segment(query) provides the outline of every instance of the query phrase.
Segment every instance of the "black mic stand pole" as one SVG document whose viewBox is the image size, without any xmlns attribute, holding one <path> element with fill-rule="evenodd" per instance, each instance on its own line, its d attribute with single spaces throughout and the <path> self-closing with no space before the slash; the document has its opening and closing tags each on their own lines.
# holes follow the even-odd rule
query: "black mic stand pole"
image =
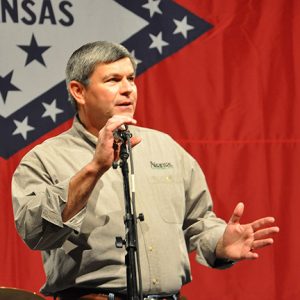
<svg viewBox="0 0 300 300">
<path fill-rule="evenodd" d="M 136 259 L 137 243 L 136 236 L 137 238 L 136 217 L 132 211 L 129 182 L 129 171 L 127 159 L 129 158 L 129 153 L 127 147 L 127 143 L 129 143 L 131 135 L 129 131 L 122 131 L 121 133 L 122 143 L 120 149 L 120 165 L 122 172 L 123 178 L 123 182 L 125 201 L 125 213 L 124 220 L 126 232 L 125 240 L 122 239 L 122 237 L 116 237 L 116 248 L 122 248 L 124 244 L 127 252 L 125 258 L 126 269 L 127 287 L 127 300 L 139 300 L 138 291 L 137 278 Z"/>
</svg>

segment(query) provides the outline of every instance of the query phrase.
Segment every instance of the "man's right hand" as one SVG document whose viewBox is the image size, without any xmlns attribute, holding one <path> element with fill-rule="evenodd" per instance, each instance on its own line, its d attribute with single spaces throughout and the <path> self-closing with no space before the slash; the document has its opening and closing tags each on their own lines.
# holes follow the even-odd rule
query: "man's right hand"
<svg viewBox="0 0 300 300">
<path fill-rule="evenodd" d="M 117 150 L 113 148 L 114 138 L 114 132 L 123 125 L 131 125 L 129 124 L 135 125 L 137 121 L 130 117 L 126 116 L 119 115 L 115 115 L 108 120 L 106 124 L 99 132 L 98 138 L 98 142 L 92 162 L 91 162 L 94 167 L 102 174 L 108 170 L 112 165 L 113 161 L 117 161 L 119 158 L 119 146 Z M 132 137 L 131 142 L 132 146 L 134 146 L 141 142 L 141 137 Z"/>
<path fill-rule="evenodd" d="M 119 159 L 119 146 L 115 149 L 113 148 L 114 138 L 113 132 L 123 125 L 136 124 L 136 120 L 127 116 L 115 115 L 109 119 L 103 128 L 99 132 L 96 148 L 92 161 L 84 167 L 72 177 L 69 184 L 68 199 L 62 214 L 62 220 L 65 222 L 75 215 L 86 206 L 89 197 L 100 177 L 111 167 L 113 162 Z M 141 142 L 141 138 L 132 136 L 131 141 L 132 146 L 134 146 Z"/>
</svg>

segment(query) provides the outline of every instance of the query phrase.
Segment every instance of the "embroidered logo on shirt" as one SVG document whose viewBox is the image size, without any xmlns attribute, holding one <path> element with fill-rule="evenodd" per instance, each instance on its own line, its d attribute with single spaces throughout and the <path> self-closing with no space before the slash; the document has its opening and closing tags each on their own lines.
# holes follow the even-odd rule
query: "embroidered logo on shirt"
<svg viewBox="0 0 300 300">
<path fill-rule="evenodd" d="M 166 169 L 173 168 L 173 167 L 172 163 L 168 162 L 163 162 L 159 163 L 151 161 L 150 160 L 150 165 L 152 169 Z"/>
</svg>

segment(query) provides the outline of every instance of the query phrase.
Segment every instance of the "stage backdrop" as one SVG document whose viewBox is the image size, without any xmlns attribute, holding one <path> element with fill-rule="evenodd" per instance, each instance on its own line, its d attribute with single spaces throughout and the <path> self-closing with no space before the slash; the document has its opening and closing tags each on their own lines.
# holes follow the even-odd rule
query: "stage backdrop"
<svg viewBox="0 0 300 300">
<path fill-rule="evenodd" d="M 300 265 L 299 213 L 300 209 L 300 77 L 300 0 L 179 0 L 175 1 L 159 0 L 114 1 L 110 0 L 43 0 L 1 0 L 0 9 L 0 177 L 0 267 L 0 285 L 38 291 L 44 280 L 40 254 L 27 248 L 16 233 L 13 220 L 10 186 L 12 173 L 23 155 L 36 144 L 68 128 L 73 114 L 67 99 L 64 81 L 64 67 L 71 52 L 85 42 L 97 40 L 111 40 L 124 44 L 136 58 L 138 65 L 138 77 L 139 101 L 136 116 L 140 125 L 165 131 L 173 137 L 199 161 L 205 173 L 215 204 L 215 211 L 227 221 L 237 202 L 244 201 L 246 208 L 243 223 L 267 215 L 274 215 L 281 229 L 274 246 L 260 251 L 260 260 L 239 262 L 234 268 L 223 271 L 210 269 L 197 264 L 191 253 L 193 281 L 181 290 L 189 300 L 206 299 L 281 300 L 300 299 L 299 271 Z"/>
</svg>

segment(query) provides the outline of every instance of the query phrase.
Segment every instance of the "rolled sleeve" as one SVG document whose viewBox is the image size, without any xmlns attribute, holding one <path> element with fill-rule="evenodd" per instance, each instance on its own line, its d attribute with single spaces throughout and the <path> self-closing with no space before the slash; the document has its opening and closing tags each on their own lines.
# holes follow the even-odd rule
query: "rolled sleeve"
<svg viewBox="0 0 300 300">
<path fill-rule="evenodd" d="M 23 160 L 15 172 L 12 183 L 13 206 L 14 210 L 16 227 L 21 237 L 30 248 L 41 250 L 48 250 L 57 248 L 61 246 L 73 231 L 79 231 L 85 215 L 86 209 L 84 208 L 67 222 L 63 222 L 61 215 L 68 198 L 68 192 L 70 177 L 54 184 L 55 180 L 45 171 L 44 167 L 33 154 Z"/>
<path fill-rule="evenodd" d="M 58 184 L 54 186 L 48 186 L 46 189 L 45 198 L 44 196 L 41 200 L 42 204 L 42 212 L 41 217 L 49 222 L 61 227 L 64 225 L 62 219 L 61 214 L 67 201 L 68 193 L 69 180 L 65 180 L 65 181 Z"/>
<path fill-rule="evenodd" d="M 64 208 L 68 198 L 69 180 L 66 180 L 54 186 L 47 187 L 46 193 L 46 197 L 42 198 L 42 213 L 41 217 L 49 222 L 58 226 L 62 228 L 62 227 L 66 226 L 72 229 L 77 232 L 79 232 L 80 228 L 85 216 L 86 212 L 86 207 L 81 210 L 77 214 L 67 221 L 65 222 L 62 221 L 62 212 Z"/>
<path fill-rule="evenodd" d="M 192 171 L 185 177 L 187 178 L 186 183 L 187 188 L 186 193 L 186 216 L 184 225 L 184 229 L 188 250 L 192 251 L 196 250 L 196 260 L 201 264 L 209 267 L 218 268 L 223 268 L 231 266 L 232 264 L 228 262 L 218 260 L 215 254 L 216 245 L 224 233 L 226 226 L 226 222 L 216 216 L 212 210 L 213 205 L 212 201 L 203 172 L 195 160 L 192 160 L 191 164 L 191 168 L 185 168 Z"/>
<path fill-rule="evenodd" d="M 223 234 L 225 229 L 225 225 L 219 225 L 221 226 L 216 226 L 211 228 L 210 230 L 206 230 L 201 236 L 198 241 L 196 258 L 197 262 L 210 267 L 216 267 L 215 263 L 217 258 L 216 257 L 215 252 L 216 246 L 219 240 Z"/>
</svg>

